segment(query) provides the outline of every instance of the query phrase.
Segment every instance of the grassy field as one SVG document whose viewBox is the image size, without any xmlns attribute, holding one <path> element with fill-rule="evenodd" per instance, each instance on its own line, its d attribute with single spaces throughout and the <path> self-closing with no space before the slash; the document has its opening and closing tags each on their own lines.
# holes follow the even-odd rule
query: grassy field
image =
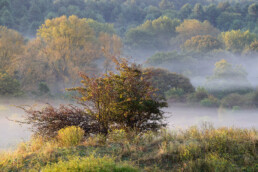
<svg viewBox="0 0 258 172">
<path fill-rule="evenodd" d="M 138 171 L 204 171 L 212 172 L 231 171 L 258 171 L 258 135 L 257 130 L 253 129 L 223 128 L 216 129 L 209 125 L 205 124 L 200 127 L 192 127 L 183 131 L 169 131 L 163 128 L 159 133 L 150 132 L 139 135 L 132 133 L 126 133 L 122 130 L 115 130 L 106 137 L 102 135 L 97 135 L 86 138 L 79 142 L 73 142 L 75 146 L 71 146 L 64 144 L 64 139 L 72 139 L 70 138 L 62 138 L 58 137 L 52 140 L 47 141 L 40 137 L 35 137 L 30 141 L 25 143 L 21 143 L 15 151 L 9 152 L 2 152 L 0 156 L 0 167 L 1 171 L 90 171 L 113 171 L 117 172 Z"/>
</svg>

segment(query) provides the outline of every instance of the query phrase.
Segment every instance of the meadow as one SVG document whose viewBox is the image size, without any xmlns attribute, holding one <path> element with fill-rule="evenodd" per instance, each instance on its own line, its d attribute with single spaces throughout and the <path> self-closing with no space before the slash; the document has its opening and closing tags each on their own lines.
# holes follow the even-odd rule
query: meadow
<svg viewBox="0 0 258 172">
<path fill-rule="evenodd" d="M 75 130 L 71 126 L 58 133 L 57 137 L 51 140 L 46 141 L 41 137 L 35 137 L 27 142 L 21 143 L 15 151 L 7 152 L 2 152 L 0 158 L 0 167 L 2 171 L 212 171 L 257 171 L 258 158 L 257 154 L 258 148 L 258 138 L 257 130 L 253 129 L 227 128 L 225 127 L 216 129 L 207 123 L 203 123 L 200 127 L 194 126 L 184 130 L 174 130 L 162 129 L 158 132 L 149 132 L 142 134 L 135 134 L 135 132 L 126 132 L 123 130 L 115 130 L 106 136 L 102 135 L 93 135 L 84 139 L 79 131 L 84 131 L 79 129 Z"/>
</svg>

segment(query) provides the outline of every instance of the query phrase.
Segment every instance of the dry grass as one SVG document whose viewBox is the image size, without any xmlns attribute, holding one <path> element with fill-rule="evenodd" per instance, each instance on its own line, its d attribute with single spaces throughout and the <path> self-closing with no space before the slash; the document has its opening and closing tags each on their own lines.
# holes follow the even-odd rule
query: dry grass
<svg viewBox="0 0 258 172">
<path fill-rule="evenodd" d="M 61 147 L 57 140 L 46 141 L 42 138 L 36 137 L 27 143 L 21 143 L 15 152 L 7 152 L 1 153 L 0 160 L 0 168 L 3 171 L 21 171 L 49 169 L 52 166 L 58 169 L 60 165 L 69 167 L 69 163 L 78 163 L 88 157 L 93 156 L 97 158 L 106 157 L 111 157 L 112 163 L 129 162 L 134 164 L 139 167 L 142 171 L 229 171 L 257 171 L 258 158 L 257 154 L 258 148 L 258 137 L 257 130 L 253 129 L 223 128 L 215 129 L 209 125 L 205 125 L 201 127 L 192 127 L 187 130 L 181 131 L 169 131 L 164 129 L 157 133 L 149 132 L 139 135 L 117 130 L 111 133 L 106 137 L 99 135 L 92 136 L 86 139 L 75 147 Z"/>
</svg>

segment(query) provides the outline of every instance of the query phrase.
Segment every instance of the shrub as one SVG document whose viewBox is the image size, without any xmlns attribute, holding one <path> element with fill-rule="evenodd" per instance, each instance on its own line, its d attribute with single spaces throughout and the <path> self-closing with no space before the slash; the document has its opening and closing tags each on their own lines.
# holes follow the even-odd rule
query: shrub
<svg viewBox="0 0 258 172">
<path fill-rule="evenodd" d="M 206 98 L 202 100 L 201 100 L 200 104 L 203 106 L 208 107 L 218 107 L 219 105 L 219 100 L 213 96 L 211 95 L 209 95 L 208 98 Z"/>
<path fill-rule="evenodd" d="M 204 89 L 206 88 L 198 87 L 195 92 L 187 97 L 188 101 L 193 102 L 199 102 L 204 99 L 208 98 L 208 96 L 209 96 L 207 91 Z"/>
<path fill-rule="evenodd" d="M 80 94 L 79 100 L 81 104 L 83 104 L 86 111 L 97 120 L 100 127 L 100 132 L 107 135 L 113 126 L 116 126 L 125 130 L 129 130 L 133 129 L 140 132 L 148 130 L 156 130 L 166 125 L 163 121 L 163 111 L 160 109 L 167 106 L 166 102 L 155 95 L 155 90 L 152 86 L 149 80 L 151 74 L 142 70 L 137 64 L 129 64 L 126 59 L 121 59 L 119 60 L 114 58 L 113 60 L 116 64 L 116 68 L 118 73 L 110 72 L 107 74 L 96 78 L 85 75 L 81 75 L 83 79 L 82 82 L 83 86 L 81 87 L 70 89 L 76 91 Z"/>
<path fill-rule="evenodd" d="M 198 60 L 192 57 L 193 55 L 194 54 L 184 53 L 180 53 L 176 51 L 173 51 L 169 52 L 158 52 L 153 55 L 147 59 L 146 64 L 147 66 L 158 67 L 173 71 L 174 72 L 183 74 L 185 73 L 189 73 L 190 71 L 195 73 L 196 71 L 196 65 L 198 62 Z"/>
<path fill-rule="evenodd" d="M 47 105 L 47 106 L 40 110 L 36 110 L 35 108 L 31 107 L 21 107 L 27 114 L 25 117 L 25 121 L 19 121 L 17 122 L 23 123 L 30 124 L 35 134 L 38 134 L 45 137 L 55 137 L 58 131 L 69 126 L 77 126 L 84 130 L 85 134 L 94 133 L 98 133 L 99 131 L 99 127 L 94 117 L 89 115 L 90 114 L 85 113 L 85 111 L 77 106 L 71 105 L 66 106 L 62 105 L 58 108 L 54 108 L 53 106 L 49 105 Z"/>
<path fill-rule="evenodd" d="M 184 90 L 181 88 L 174 88 L 174 87 L 172 88 L 166 92 L 165 91 L 166 99 L 173 99 L 181 101 L 182 100 L 184 95 L 185 95 Z"/>
<path fill-rule="evenodd" d="M 64 128 L 58 131 L 58 136 L 57 134 L 58 142 L 63 146 L 75 146 L 79 144 L 82 140 L 84 135 L 84 130 L 79 127 L 74 126 L 71 126 Z"/>
<path fill-rule="evenodd" d="M 108 138 L 110 142 L 118 142 L 122 143 L 127 140 L 126 134 L 125 130 L 119 129 L 121 130 L 116 129 L 114 130 L 113 131 L 109 133 Z"/>
<path fill-rule="evenodd" d="M 148 68 L 144 70 L 150 73 L 151 75 L 151 76 L 150 80 L 153 86 L 154 87 L 158 89 L 156 92 L 159 96 L 164 97 L 166 92 L 173 88 L 178 89 L 177 91 L 181 90 L 180 89 L 186 94 L 194 92 L 194 88 L 189 79 L 182 75 L 174 73 L 172 73 L 167 70 L 162 69 L 158 68 Z"/>
<path fill-rule="evenodd" d="M 39 95 L 43 95 L 50 94 L 50 90 L 48 86 L 45 82 L 40 82 L 38 86 Z"/>
<path fill-rule="evenodd" d="M 258 90 L 256 90 L 253 97 L 253 102 L 256 107 L 258 107 Z"/>
<path fill-rule="evenodd" d="M 252 96 L 249 96 L 249 94 L 241 95 L 236 93 L 232 93 L 225 97 L 221 100 L 221 106 L 225 108 L 229 108 L 231 109 L 236 108 L 234 109 L 239 109 L 239 107 L 249 107 L 253 106 L 253 103 Z"/>
<path fill-rule="evenodd" d="M 22 91 L 21 90 L 19 81 L 13 78 L 6 73 L 1 73 L 0 71 L 0 96 L 18 96 L 22 95 Z"/>
</svg>

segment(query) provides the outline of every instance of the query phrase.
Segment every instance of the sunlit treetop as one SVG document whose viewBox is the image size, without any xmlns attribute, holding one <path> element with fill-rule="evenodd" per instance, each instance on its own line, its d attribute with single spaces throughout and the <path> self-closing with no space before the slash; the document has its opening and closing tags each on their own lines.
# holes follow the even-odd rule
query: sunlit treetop
<svg viewBox="0 0 258 172">
<path fill-rule="evenodd" d="M 249 31 L 248 30 L 243 32 L 244 31 L 238 30 L 231 30 L 233 31 L 229 31 L 221 33 L 221 36 L 220 36 L 225 45 L 226 49 L 232 52 L 236 53 L 240 53 L 246 48 L 254 41 L 258 38 L 256 34 L 252 33 Z"/>
<path fill-rule="evenodd" d="M 89 26 L 85 19 L 81 19 L 76 16 L 73 15 L 68 18 L 64 16 L 50 20 L 49 19 L 44 22 L 46 23 L 42 25 L 39 29 L 37 35 L 41 38 L 46 41 L 50 41 L 54 39 L 63 38 L 67 38 L 71 44 L 76 45 L 82 45 L 86 43 L 84 42 L 92 41 L 94 38 L 95 33 L 93 29 Z"/>
</svg>

